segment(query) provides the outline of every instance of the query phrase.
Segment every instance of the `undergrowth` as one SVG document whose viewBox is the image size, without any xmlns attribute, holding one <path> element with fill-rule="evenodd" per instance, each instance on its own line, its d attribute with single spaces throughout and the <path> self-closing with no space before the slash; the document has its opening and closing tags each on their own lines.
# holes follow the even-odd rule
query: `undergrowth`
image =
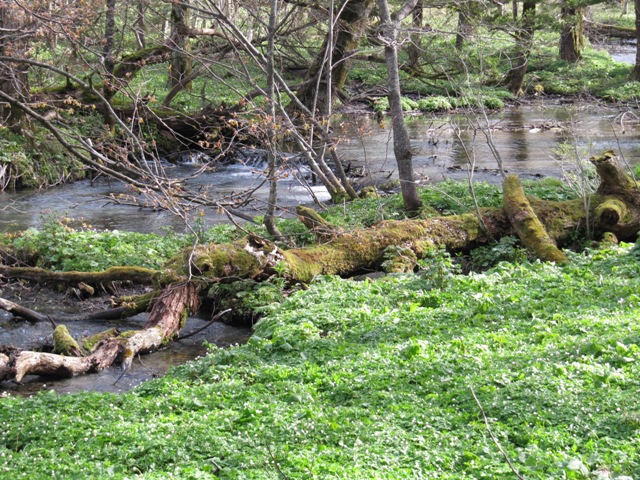
<svg viewBox="0 0 640 480">
<path fill-rule="evenodd" d="M 0 399 L 0 476 L 7 478 L 77 478 L 220 479 L 315 478 L 320 479 L 509 478 L 513 475 L 491 434 L 524 479 L 638 478 L 640 474 L 640 408 L 637 401 L 640 358 L 640 263 L 628 246 L 570 255 L 572 263 L 565 267 L 541 263 L 501 264 L 486 273 L 462 276 L 448 270 L 446 258 L 436 261 L 442 268 L 416 275 L 395 275 L 376 282 L 355 282 L 327 276 L 273 309 L 257 326 L 249 344 L 224 350 L 212 346 L 207 357 L 171 370 L 167 377 L 150 381 L 128 394 L 40 394 L 31 399 L 7 398 Z M 487 415 L 487 426 L 473 392 Z"/>
</svg>

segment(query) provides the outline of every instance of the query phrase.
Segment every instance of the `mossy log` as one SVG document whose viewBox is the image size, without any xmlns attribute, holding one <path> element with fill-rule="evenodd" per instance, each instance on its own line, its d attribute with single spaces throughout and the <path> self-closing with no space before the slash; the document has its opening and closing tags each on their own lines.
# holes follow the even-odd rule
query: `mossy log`
<svg viewBox="0 0 640 480">
<path fill-rule="evenodd" d="M 634 241 L 640 228 L 640 189 L 619 167 L 611 151 L 591 159 L 602 179 L 601 187 L 589 200 L 590 212 L 585 212 L 583 199 L 555 202 L 525 197 L 516 177 L 510 175 L 505 183 L 505 208 L 481 210 L 481 220 L 476 214 L 382 222 L 368 229 L 346 232 L 331 230 L 333 237 L 321 245 L 300 249 L 283 250 L 267 241 L 252 236 L 232 244 L 198 246 L 195 250 L 189 249 L 166 265 L 165 273 L 172 278 L 187 278 L 190 273 L 195 273 L 203 281 L 229 282 L 242 278 L 262 279 L 283 272 L 291 282 L 307 283 L 318 275 L 350 276 L 364 271 L 379 270 L 386 248 L 396 246 L 411 250 L 418 259 L 423 258 L 426 251 L 441 247 L 451 251 L 467 250 L 507 235 L 519 233 L 526 245 L 543 260 L 565 262 L 566 258 L 558 248 L 568 244 L 578 231 L 586 231 L 587 222 L 594 218 L 606 218 L 606 225 L 598 224 L 593 226 L 596 234 L 611 232 L 624 241 Z M 328 226 L 304 214 L 306 223 L 314 230 Z M 609 212 L 613 204 L 620 213 L 617 217 Z"/>
<path fill-rule="evenodd" d="M 615 25 L 610 25 L 587 21 L 584 23 L 586 32 L 591 36 L 595 35 L 600 36 L 617 38 L 625 40 L 636 40 L 636 32 L 635 28 Z"/>
<path fill-rule="evenodd" d="M 505 179 L 503 185 L 503 197 L 504 209 L 511 224 L 524 246 L 537 256 L 540 260 L 561 263 L 567 263 L 568 259 L 551 238 L 538 218 L 526 196 L 517 175 L 509 174 Z"/>
<path fill-rule="evenodd" d="M 149 285 L 154 283 L 160 277 L 160 273 L 155 270 L 139 267 L 112 267 L 106 270 L 97 272 L 84 272 L 72 271 L 66 272 L 49 270 L 36 267 L 13 267 L 0 265 L 0 275 L 13 278 L 17 278 L 42 283 L 71 283 L 75 284 L 82 283 L 94 285 L 106 284 L 112 282 L 119 282 L 128 281 L 136 284 Z"/>
<path fill-rule="evenodd" d="M 84 356 L 84 353 L 78 343 L 71 335 L 65 325 L 59 325 L 54 329 L 53 336 L 53 340 L 54 344 L 53 353 L 68 356 Z"/>
</svg>

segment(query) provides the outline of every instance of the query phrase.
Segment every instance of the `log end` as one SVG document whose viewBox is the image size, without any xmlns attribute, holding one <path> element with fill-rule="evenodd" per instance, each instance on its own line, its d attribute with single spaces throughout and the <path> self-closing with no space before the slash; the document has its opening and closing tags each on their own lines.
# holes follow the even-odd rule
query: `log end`
<svg viewBox="0 0 640 480">
<path fill-rule="evenodd" d="M 83 351 L 75 339 L 71 335 L 65 325 L 58 325 L 53 332 L 53 340 L 54 344 L 53 353 L 69 356 L 83 356 Z"/>
</svg>

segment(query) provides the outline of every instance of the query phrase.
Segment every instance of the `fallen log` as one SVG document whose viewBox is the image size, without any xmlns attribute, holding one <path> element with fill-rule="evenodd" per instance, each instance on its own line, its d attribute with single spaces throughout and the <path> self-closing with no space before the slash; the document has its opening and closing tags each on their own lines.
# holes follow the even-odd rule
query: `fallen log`
<svg viewBox="0 0 640 480">
<path fill-rule="evenodd" d="M 521 183 L 516 175 L 510 174 L 505 179 L 503 185 L 504 196 L 503 197 L 504 209 L 510 222 L 524 246 L 534 253 L 536 257 L 545 262 L 567 263 L 568 259 L 563 252 L 559 250 L 554 240 L 550 237 L 545 228 L 538 218 L 525 195 Z"/>
<path fill-rule="evenodd" d="M 615 25 L 608 25 L 595 22 L 585 21 L 584 24 L 586 33 L 590 36 L 610 37 L 617 38 L 624 40 L 636 40 L 636 32 L 635 28 Z"/>
<path fill-rule="evenodd" d="M 101 370 L 117 362 L 121 363 L 125 370 L 129 368 L 133 359 L 137 354 L 152 351 L 171 341 L 183 326 L 189 312 L 196 311 L 199 306 L 198 287 L 193 283 L 168 286 L 164 292 L 155 302 L 148 321 L 141 330 L 125 332 L 100 341 L 95 345 L 92 354 L 82 357 L 40 352 L 22 351 L 9 355 L 0 355 L 0 381 L 12 379 L 19 383 L 26 375 L 39 375 L 56 378 L 65 378 Z M 66 337 L 63 342 L 69 342 Z"/>
<path fill-rule="evenodd" d="M 47 321 L 49 320 L 47 316 L 17 304 L 4 298 L 0 298 L 0 309 L 1 309 L 32 322 L 36 322 Z"/>
<path fill-rule="evenodd" d="M 154 283 L 160 276 L 160 272 L 151 269 L 139 267 L 112 267 L 106 270 L 98 272 L 82 272 L 72 271 L 66 272 L 49 270 L 36 267 L 13 267 L 0 265 L 0 274 L 6 277 L 23 279 L 40 283 L 82 283 L 94 285 L 106 284 L 112 282 L 121 282 L 126 281 L 144 285 L 149 285 Z"/>
</svg>

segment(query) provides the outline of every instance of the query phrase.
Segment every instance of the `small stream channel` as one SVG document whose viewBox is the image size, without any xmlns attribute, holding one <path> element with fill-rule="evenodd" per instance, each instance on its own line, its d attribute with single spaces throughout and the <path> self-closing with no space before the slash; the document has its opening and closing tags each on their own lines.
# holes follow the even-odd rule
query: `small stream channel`
<svg viewBox="0 0 640 480">
<path fill-rule="evenodd" d="M 630 165 L 640 162 L 640 127 L 638 123 L 638 109 L 634 107 L 614 107 L 604 104 L 577 103 L 545 98 L 531 101 L 488 115 L 430 115 L 410 116 L 407 121 L 414 151 L 414 165 L 422 185 L 448 178 L 467 179 L 469 164 L 475 163 L 475 179 L 499 183 L 498 162 L 488 145 L 493 143 L 504 169 L 525 178 L 558 177 L 576 168 L 576 154 L 585 162 L 589 156 L 611 149 L 620 154 Z M 55 210 L 99 228 L 161 233 L 166 226 L 182 232 L 184 226 L 181 220 L 164 213 L 111 204 L 105 198 L 107 194 L 126 192 L 126 186 L 100 178 L 96 182 L 83 181 L 44 191 L 0 192 L 0 231 L 16 231 L 40 225 L 46 215 Z M 205 341 L 222 347 L 247 341 L 251 331 L 216 323 L 202 333 L 135 361 L 132 368 L 121 377 L 121 369 L 112 368 L 97 374 L 50 382 L 30 376 L 21 386 L 10 383 L 0 384 L 0 392 L 28 395 L 43 389 L 52 389 L 61 393 L 91 390 L 117 392 L 125 391 L 145 380 L 165 373 L 170 366 L 183 363 L 206 353 Z M 392 135 L 387 121 L 380 125 L 371 114 L 345 118 L 333 131 L 342 138 L 339 151 L 352 172 L 358 172 L 361 185 L 398 178 L 393 156 Z M 196 184 L 212 193 L 227 194 L 255 186 L 262 179 L 260 162 L 243 164 L 221 165 L 195 179 Z M 30 324 L 0 310 L 0 344 L 29 348 L 42 344 L 52 334 L 49 324 Z M 330 198 L 321 186 L 303 186 L 292 176 L 279 183 L 279 199 L 284 208 L 312 202 L 308 188 L 323 202 Z M 41 294 L 27 300 L 50 314 L 83 310 L 83 306 L 76 300 Z M 73 322 L 68 325 L 73 336 L 82 337 L 106 329 L 102 322 Z M 145 315 L 111 325 L 122 329 L 136 329 L 145 323 Z M 189 175 L 197 167 L 189 164 L 172 165 L 176 176 Z M 211 210 L 204 211 L 206 223 L 210 225 L 225 219 Z M 207 320 L 191 318 L 183 331 L 191 331 Z M 560 148 L 574 153 L 561 162 L 558 155 Z M 257 192 L 258 198 L 265 200 L 267 193 L 265 187 Z M 247 213 L 260 213 L 259 209 Z"/>
<path fill-rule="evenodd" d="M 127 391 L 144 381 L 164 374 L 171 366 L 183 364 L 207 353 L 205 342 L 223 348 L 247 342 L 251 332 L 249 329 L 236 327 L 216 322 L 203 331 L 184 339 L 173 342 L 164 348 L 146 355 L 137 357 L 128 371 L 123 374 L 122 369 L 117 367 L 108 368 L 96 374 L 92 374 L 66 379 L 49 380 L 35 376 L 27 376 L 21 384 L 9 382 L 0 383 L 0 394 L 31 395 L 43 390 L 53 390 L 59 393 L 71 393 L 83 391 L 116 392 Z M 20 318 L 16 318 L 4 311 L 0 311 L 0 345 L 9 345 L 23 349 L 38 349 L 42 344 L 52 344 L 52 326 L 46 322 L 30 323 Z M 77 299 L 34 287 L 38 290 L 34 292 L 25 292 L 25 300 L 20 302 L 24 305 L 47 313 L 52 316 L 78 313 L 88 306 Z M 147 322 L 148 314 L 141 314 L 128 319 L 115 321 L 76 321 L 64 322 L 73 337 L 80 339 L 115 327 L 122 331 L 139 329 Z M 188 333 L 205 326 L 208 320 L 204 318 L 190 317 L 182 331 Z"/>
</svg>

